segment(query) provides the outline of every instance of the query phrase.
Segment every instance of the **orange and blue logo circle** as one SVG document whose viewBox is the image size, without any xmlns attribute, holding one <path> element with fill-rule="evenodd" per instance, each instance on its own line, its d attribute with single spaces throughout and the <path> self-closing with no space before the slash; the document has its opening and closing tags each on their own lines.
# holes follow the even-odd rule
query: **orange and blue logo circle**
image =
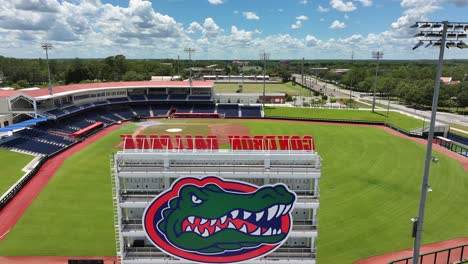
<svg viewBox="0 0 468 264">
<path fill-rule="evenodd" d="M 230 263 L 241 262 L 258 258 L 266 255 L 280 247 L 287 239 L 292 228 L 292 219 L 291 214 L 296 198 L 295 193 L 289 190 L 286 185 L 279 183 L 274 185 L 256 186 L 244 182 L 228 180 L 211 176 L 200 179 L 190 177 L 182 178 L 173 183 L 171 188 L 157 196 L 146 209 L 143 216 L 143 227 L 148 238 L 156 247 L 170 255 L 182 259 L 202 263 Z"/>
</svg>

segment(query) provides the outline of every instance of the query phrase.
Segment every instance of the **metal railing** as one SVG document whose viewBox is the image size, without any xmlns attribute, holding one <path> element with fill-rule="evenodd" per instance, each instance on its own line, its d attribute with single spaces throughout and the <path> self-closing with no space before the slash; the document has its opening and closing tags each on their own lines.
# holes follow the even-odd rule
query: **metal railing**
<svg viewBox="0 0 468 264">
<path fill-rule="evenodd" d="M 468 244 L 458 246 L 444 249 L 436 251 L 423 254 L 420 255 L 418 263 L 423 264 L 434 264 L 438 263 L 439 264 L 444 263 L 448 264 L 463 263 L 468 263 Z M 387 264 L 408 264 L 412 263 L 413 256 L 392 261 Z"/>
</svg>

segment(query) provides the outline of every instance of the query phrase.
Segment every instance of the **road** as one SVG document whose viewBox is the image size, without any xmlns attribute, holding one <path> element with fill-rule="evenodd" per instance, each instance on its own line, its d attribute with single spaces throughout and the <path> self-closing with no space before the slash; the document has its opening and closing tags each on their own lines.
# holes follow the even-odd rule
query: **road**
<svg viewBox="0 0 468 264">
<path fill-rule="evenodd" d="M 312 76 L 306 76 L 304 81 L 309 87 L 312 83 L 312 89 L 319 91 L 321 89 L 329 96 L 347 98 L 351 95 L 349 90 L 343 89 L 335 85 L 323 82 L 319 80 L 318 81 Z M 437 111 L 436 119 L 438 122 L 447 124 L 451 123 L 468 127 L 468 116 L 464 116 L 443 112 Z M 390 108 L 402 111 L 403 112 L 429 120 L 431 115 L 431 111 L 419 110 L 414 109 L 397 103 L 398 102 L 390 101 Z M 355 100 L 372 100 L 372 97 L 364 96 L 365 94 L 357 92 L 352 92 L 352 98 Z M 385 105 L 389 104 L 387 100 L 376 99 L 376 102 Z M 296 77 L 296 81 L 301 84 L 301 75 L 295 74 L 292 76 Z"/>
</svg>

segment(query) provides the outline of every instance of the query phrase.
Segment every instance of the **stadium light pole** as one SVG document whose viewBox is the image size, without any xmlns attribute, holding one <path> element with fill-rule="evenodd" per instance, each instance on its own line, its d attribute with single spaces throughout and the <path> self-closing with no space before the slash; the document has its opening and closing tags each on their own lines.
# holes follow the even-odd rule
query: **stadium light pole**
<svg viewBox="0 0 468 264">
<path fill-rule="evenodd" d="M 49 95 L 52 95 L 53 93 L 51 80 L 51 76 L 49 63 L 48 52 L 49 49 L 52 49 L 52 44 L 46 42 L 41 45 L 41 47 L 45 50 L 46 54 L 46 60 L 48 72 L 48 77 L 49 85 L 48 89 Z"/>
<path fill-rule="evenodd" d="M 264 62 L 263 73 L 263 96 L 262 100 L 263 108 L 265 105 L 265 100 L 266 80 L 265 75 L 266 77 L 266 60 L 269 59 L 270 54 L 264 51 L 260 53 L 260 60 L 261 58 Z"/>
<path fill-rule="evenodd" d="M 192 53 L 196 52 L 195 51 L 195 49 L 190 48 L 186 48 L 185 47 L 184 52 L 188 53 L 189 57 L 189 81 L 191 87 L 192 84 L 192 68 L 191 57 Z"/>
<path fill-rule="evenodd" d="M 468 28 L 468 23 L 464 22 L 453 22 L 443 21 L 441 22 L 417 22 L 410 28 L 419 28 L 424 29 L 415 35 L 415 37 L 420 37 L 419 42 L 413 47 L 413 51 L 426 43 L 428 44 L 424 47 L 433 46 L 439 47 L 439 57 L 435 80 L 434 92 L 433 94 L 432 107 L 427 144 L 424 171 L 422 183 L 418 215 L 416 225 L 413 256 L 412 261 L 413 264 L 418 264 L 419 260 L 421 241 L 424 219 L 424 215 L 427 192 L 428 192 L 428 183 L 430 164 L 431 160 L 435 162 L 432 156 L 432 142 L 434 135 L 439 93 L 440 85 L 440 80 L 442 73 L 442 68 L 445 48 L 456 47 L 461 49 L 468 48 L 468 45 L 458 39 L 467 37 L 466 31 Z M 448 37 L 449 38 L 454 39 L 446 43 Z"/>
<path fill-rule="evenodd" d="M 375 51 L 377 52 L 372 52 L 372 58 L 375 58 L 377 62 L 376 66 L 374 83 L 373 92 L 372 111 L 373 112 L 375 112 L 376 98 L 376 90 L 378 78 L 379 59 L 383 58 L 384 53 L 380 51 Z"/>
</svg>

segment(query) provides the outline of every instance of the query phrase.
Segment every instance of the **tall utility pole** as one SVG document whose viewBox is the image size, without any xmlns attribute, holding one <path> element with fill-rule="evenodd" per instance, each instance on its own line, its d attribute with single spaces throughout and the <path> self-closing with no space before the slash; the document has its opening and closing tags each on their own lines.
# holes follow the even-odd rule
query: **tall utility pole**
<svg viewBox="0 0 468 264">
<path fill-rule="evenodd" d="M 305 79 L 304 74 L 304 57 L 302 58 L 301 71 L 301 84 L 304 85 L 304 77 Z"/>
<path fill-rule="evenodd" d="M 187 52 L 189 55 L 189 82 L 191 86 L 192 84 L 192 69 L 191 56 L 193 52 L 194 54 L 195 50 L 195 49 L 190 48 L 186 48 L 185 47 L 184 52 Z"/>
<path fill-rule="evenodd" d="M 352 51 L 351 59 L 351 63 L 354 64 L 354 51 Z"/>
<path fill-rule="evenodd" d="M 376 96 L 376 90 L 377 86 L 378 76 L 379 60 L 382 58 L 383 58 L 384 53 L 380 51 L 376 51 L 378 52 L 372 52 L 372 58 L 375 58 L 377 62 L 376 67 L 374 84 L 373 93 L 372 111 L 373 112 L 375 112 Z"/>
<path fill-rule="evenodd" d="M 263 95 L 262 102 L 263 106 L 265 105 L 266 95 L 265 96 L 266 86 L 266 77 L 265 79 L 266 73 L 266 60 L 268 60 L 270 55 L 270 54 L 264 51 L 260 53 L 260 60 L 261 58 L 264 62 L 263 73 Z"/>
<path fill-rule="evenodd" d="M 180 79 L 180 57 L 178 54 L 177 59 L 177 74 L 179 77 Z"/>
<path fill-rule="evenodd" d="M 465 37 L 468 29 L 468 22 L 453 22 L 443 21 L 441 22 L 417 22 L 410 28 L 419 28 L 423 30 L 419 32 L 414 37 L 423 37 L 419 41 L 413 48 L 414 50 L 428 42 L 428 44 L 424 47 L 433 46 L 439 47 L 439 57 L 435 79 L 434 89 L 430 122 L 429 127 L 429 132 L 426 151 L 424 171 L 421 189 L 418 217 L 414 218 L 413 233 L 415 238 L 414 243 L 414 248 L 412 262 L 414 264 L 419 264 L 420 249 L 423 227 L 426 198 L 429 187 L 428 183 L 430 166 L 431 160 L 436 162 L 432 157 L 432 143 L 434 134 L 440 85 L 440 80 L 442 73 L 442 68 L 445 48 L 454 47 L 461 49 L 467 49 L 468 45 L 459 39 Z M 447 43 L 447 38 L 452 39 Z"/>
<path fill-rule="evenodd" d="M 46 52 L 46 59 L 48 71 L 48 77 L 49 85 L 48 89 L 49 95 L 51 95 L 53 94 L 51 78 L 50 67 L 49 65 L 48 52 L 49 49 L 52 49 L 52 44 L 46 42 L 41 45 L 41 46 Z"/>
</svg>

